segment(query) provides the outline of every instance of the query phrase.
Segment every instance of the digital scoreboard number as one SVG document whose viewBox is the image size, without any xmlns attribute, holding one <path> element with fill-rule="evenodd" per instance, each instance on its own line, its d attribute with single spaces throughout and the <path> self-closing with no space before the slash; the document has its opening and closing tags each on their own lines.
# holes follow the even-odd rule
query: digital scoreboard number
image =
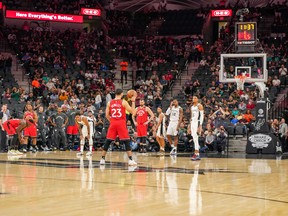
<svg viewBox="0 0 288 216">
<path fill-rule="evenodd" d="M 236 24 L 235 32 L 236 38 L 236 45 L 239 46 L 254 46 L 256 45 L 257 37 L 257 23 L 255 22 L 239 22 L 237 23 Z"/>
</svg>

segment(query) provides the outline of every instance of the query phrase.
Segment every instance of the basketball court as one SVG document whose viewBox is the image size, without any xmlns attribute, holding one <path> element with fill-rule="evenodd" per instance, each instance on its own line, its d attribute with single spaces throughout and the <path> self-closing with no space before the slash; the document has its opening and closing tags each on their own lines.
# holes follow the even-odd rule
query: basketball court
<svg viewBox="0 0 288 216">
<path fill-rule="evenodd" d="M 126 152 L 116 152 L 108 153 L 106 157 L 107 165 L 99 166 L 100 152 L 95 152 L 91 160 L 85 157 L 77 158 L 74 152 L 59 152 L 41 153 L 35 154 L 29 153 L 25 156 L 20 157 L 14 156 L 10 157 L 5 154 L 0 154 L 0 178 L 1 184 L 0 191 L 1 215 L 5 216 L 12 215 L 30 216 L 37 215 L 112 215 L 199 215 L 287 215 L 288 196 L 286 192 L 288 188 L 287 182 L 288 174 L 288 157 L 284 155 L 280 158 L 274 155 L 222 155 L 217 154 L 201 155 L 203 160 L 194 162 L 189 159 L 190 154 L 180 154 L 174 158 L 167 155 L 158 157 L 155 152 L 143 155 L 136 153 L 134 155 L 139 167 L 128 167 Z"/>
</svg>

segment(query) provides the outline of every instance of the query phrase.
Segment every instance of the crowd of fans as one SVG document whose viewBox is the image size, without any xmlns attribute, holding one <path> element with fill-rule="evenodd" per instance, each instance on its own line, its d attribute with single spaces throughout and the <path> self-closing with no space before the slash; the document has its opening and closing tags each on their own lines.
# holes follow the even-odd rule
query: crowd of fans
<svg viewBox="0 0 288 216">
<path fill-rule="evenodd" d="M 255 118 L 255 102 L 259 94 L 254 85 L 246 85 L 243 91 L 237 90 L 235 84 L 225 85 L 219 82 L 219 65 L 218 57 L 229 44 L 225 39 L 216 41 L 211 47 L 208 55 L 203 58 L 203 40 L 199 37 L 187 37 L 182 39 L 162 38 L 148 36 L 140 40 L 133 37 L 124 37 L 113 38 L 111 46 L 115 56 L 122 58 L 129 63 L 133 75 L 134 87 L 138 94 L 135 105 L 139 105 L 139 99 L 145 98 L 147 104 L 154 111 L 157 106 L 168 107 L 169 101 L 165 99 L 165 93 L 181 73 L 186 61 L 200 62 L 199 67 L 191 79 L 185 82 L 182 94 L 177 96 L 180 105 L 184 110 L 184 118 L 179 130 L 180 145 L 186 151 L 190 151 L 193 146 L 193 141 L 189 127 L 190 111 L 189 107 L 192 101 L 192 95 L 198 95 L 205 109 L 205 119 L 204 130 L 200 137 L 201 152 L 209 150 L 223 152 L 226 146 L 227 138 L 229 134 L 242 136 L 253 129 L 253 122 Z M 6 87 L 3 82 L 1 87 L 5 87 L 1 100 L 2 104 L 8 104 L 11 117 L 22 117 L 25 103 L 31 103 L 38 112 L 40 107 L 44 107 L 48 124 L 48 117 L 60 107 L 69 115 L 70 110 L 76 109 L 87 115 L 94 114 L 96 131 L 94 143 L 99 144 L 99 140 L 104 137 L 107 125 L 103 113 L 106 103 L 112 99 L 115 86 L 116 65 L 107 50 L 103 31 L 93 30 L 89 32 L 72 30 L 58 31 L 30 28 L 26 22 L 22 29 L 3 27 L 2 32 L 7 38 L 9 44 L 17 54 L 19 60 L 31 82 L 31 92 L 26 92 L 16 85 Z M 275 90 L 275 97 L 282 87 L 287 86 L 287 65 L 285 45 L 287 42 L 286 38 L 280 38 L 262 37 L 261 42 L 262 46 L 268 57 L 268 77 L 267 88 Z M 149 124 L 148 150 L 157 151 L 158 146 L 155 141 L 156 133 L 156 119 Z M 121 14 L 112 16 L 110 25 L 125 28 L 131 24 L 126 16 Z M 0 72 L 2 77 L 11 71 L 11 57 L 0 57 Z M 128 122 L 132 141 L 133 149 L 137 150 L 137 142 L 134 136 L 133 125 Z M 42 143 L 43 149 L 60 148 L 60 144 Z M 273 120 L 271 126 L 278 134 L 279 123 Z M 48 8 L 59 10 L 57 3 L 53 3 Z M 51 125 L 50 132 L 46 132 L 51 139 L 54 125 Z M 122 149 L 120 144 L 116 147 Z"/>
<path fill-rule="evenodd" d="M 101 133 L 104 126 L 104 116 L 100 117 L 99 113 L 103 113 L 106 103 L 112 99 L 115 86 L 114 82 L 115 70 L 115 63 L 107 51 L 103 42 L 104 38 L 101 32 L 93 31 L 89 32 L 68 30 L 62 32 L 58 31 L 42 31 L 35 29 L 21 29 L 5 27 L 2 32 L 7 37 L 9 44 L 15 51 L 26 74 L 30 79 L 31 87 L 30 92 L 26 92 L 21 88 L 14 86 L 11 88 L 6 88 L 1 99 L 2 104 L 8 104 L 11 117 L 20 117 L 23 115 L 25 103 L 29 103 L 33 105 L 35 111 L 39 111 L 39 107 L 43 107 L 47 118 L 45 122 L 49 123 L 48 118 L 51 112 L 56 112 L 58 108 L 62 108 L 64 112 L 69 113 L 70 109 L 75 108 L 79 110 L 83 114 L 87 115 L 91 112 L 96 118 L 96 125 L 103 125 L 98 131 Z M 139 92 L 137 102 L 143 97 L 147 99 L 149 106 L 154 107 L 162 105 L 162 99 L 164 92 L 180 72 L 188 56 L 184 58 L 185 44 L 179 40 L 161 40 L 151 38 L 141 41 L 121 41 L 115 40 L 114 46 L 117 51 L 117 56 L 128 60 L 138 78 L 135 82 L 135 88 Z M 60 148 L 60 144 L 48 144 L 44 142 L 43 149 Z M 52 125 L 51 132 L 47 133 L 50 139 L 47 139 L 47 143 L 51 138 L 54 130 Z M 179 50 L 176 55 L 172 55 L 176 49 Z"/>
</svg>

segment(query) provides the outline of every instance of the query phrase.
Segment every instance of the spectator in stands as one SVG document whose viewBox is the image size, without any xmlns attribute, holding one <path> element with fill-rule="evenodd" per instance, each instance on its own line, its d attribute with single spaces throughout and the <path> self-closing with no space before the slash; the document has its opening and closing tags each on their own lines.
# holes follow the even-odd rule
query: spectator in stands
<svg viewBox="0 0 288 216">
<path fill-rule="evenodd" d="M 76 86 L 79 90 L 83 90 L 84 89 L 84 85 L 82 79 L 78 79 Z M 84 79 L 83 78 L 83 80 L 84 80 Z"/>
<path fill-rule="evenodd" d="M 283 151 L 287 151 L 288 149 L 288 127 L 285 121 L 285 118 L 282 118 L 279 126 L 279 137 L 282 145 Z"/>
<path fill-rule="evenodd" d="M 214 131 L 215 127 L 215 126 L 211 118 L 210 117 L 207 121 L 205 131 L 206 132 L 210 131 L 208 130 Z"/>
<path fill-rule="evenodd" d="M 166 75 L 163 76 L 165 76 L 165 80 L 169 81 L 167 82 L 169 83 L 173 78 L 173 76 L 171 72 L 172 71 L 168 71 Z"/>
<path fill-rule="evenodd" d="M 193 101 L 193 96 L 191 95 L 185 95 L 188 96 L 188 100 L 187 98 L 186 103 L 187 107 L 190 107 L 192 105 Z M 189 110 L 188 108 L 187 110 Z"/>
<path fill-rule="evenodd" d="M 239 104 L 238 106 L 238 110 L 242 113 L 246 110 L 246 105 L 244 101 L 242 100 Z"/>
<path fill-rule="evenodd" d="M 255 104 L 254 104 L 253 100 L 250 99 L 248 102 L 247 106 L 246 104 L 246 109 L 253 110 L 255 108 Z"/>
<path fill-rule="evenodd" d="M 211 100 L 208 99 L 206 103 L 205 104 L 205 109 L 208 109 L 213 111 L 213 103 L 212 105 Z"/>
<path fill-rule="evenodd" d="M 6 88 L 5 92 L 3 92 L 2 97 L 7 99 L 10 100 L 11 98 L 11 92 L 10 88 Z"/>
<path fill-rule="evenodd" d="M 222 126 L 223 122 L 223 115 L 222 117 L 221 112 L 217 112 L 216 115 L 216 117 L 214 119 L 214 124 L 217 129 L 219 127 Z"/>
<path fill-rule="evenodd" d="M 143 99 L 144 101 L 145 97 L 144 90 L 142 86 L 138 89 L 137 90 L 137 96 L 135 101 L 135 105 L 138 106 L 140 105 L 140 100 Z"/>
<path fill-rule="evenodd" d="M 101 95 L 99 91 L 97 91 L 96 94 L 95 101 L 95 105 L 97 109 L 100 109 L 102 101 L 102 99 Z"/>
<path fill-rule="evenodd" d="M 40 95 L 41 85 L 39 81 L 38 77 L 35 76 L 31 84 L 33 88 L 33 92 L 36 97 Z"/>
<path fill-rule="evenodd" d="M 249 96 L 247 92 L 248 91 L 243 91 L 242 96 L 241 94 L 240 99 L 245 101 L 246 103 L 249 99 Z"/>
<path fill-rule="evenodd" d="M 215 136 L 212 134 L 212 130 L 208 130 L 207 135 L 205 137 L 205 141 L 204 145 L 200 150 L 200 152 L 205 152 L 205 150 L 213 151 L 216 150 Z"/>
<path fill-rule="evenodd" d="M 211 100 L 211 104 L 213 109 L 217 110 L 218 108 L 218 102 L 215 97 L 212 97 Z"/>
<path fill-rule="evenodd" d="M 279 123 L 278 119 L 274 119 L 273 121 L 272 119 L 271 127 L 271 131 L 277 136 L 278 136 L 279 130 Z"/>
<path fill-rule="evenodd" d="M 160 84 L 164 87 L 162 88 L 166 88 L 168 86 L 168 82 L 165 78 L 165 74 L 164 76 L 163 74 L 160 80 Z"/>
<path fill-rule="evenodd" d="M 135 88 L 139 88 L 143 85 L 145 85 L 145 84 L 144 80 L 140 77 L 138 77 L 136 83 L 135 84 Z"/>
<path fill-rule="evenodd" d="M 223 154 L 224 154 L 227 142 L 227 138 L 228 136 L 224 128 L 222 126 L 220 129 L 220 133 L 219 131 L 216 135 L 216 139 L 217 151 L 222 153 Z"/>
<path fill-rule="evenodd" d="M 148 91 L 147 98 L 147 102 L 146 102 L 149 107 L 152 106 L 153 106 L 153 101 L 154 99 L 152 91 Z"/>
<path fill-rule="evenodd" d="M 157 81 L 156 84 L 155 88 L 156 87 L 158 90 L 159 88 L 162 93 L 163 87 L 159 81 Z"/>
<path fill-rule="evenodd" d="M 125 76 L 125 84 L 127 84 L 127 79 L 128 67 L 128 63 L 127 61 L 123 59 L 120 63 L 121 71 L 121 82 L 123 85 L 123 79 Z"/>
<path fill-rule="evenodd" d="M 231 113 L 229 109 L 229 107 L 225 106 L 224 109 L 221 107 L 219 108 L 221 113 L 222 113 L 223 118 L 226 119 L 230 119 L 231 117 Z"/>
<path fill-rule="evenodd" d="M 273 86 L 272 82 L 273 80 L 271 76 L 269 76 L 266 83 L 266 87 L 270 87 L 269 88 Z"/>
<path fill-rule="evenodd" d="M 145 82 L 146 87 L 147 86 L 151 86 L 149 85 L 153 84 L 153 79 L 152 81 L 151 77 L 148 77 Z M 162 84 L 162 83 L 161 82 L 161 84 Z"/>
<path fill-rule="evenodd" d="M 20 95 L 21 97 L 20 91 L 17 87 L 13 87 L 12 89 L 11 98 L 13 98 L 17 101 L 21 100 L 20 99 Z"/>
<path fill-rule="evenodd" d="M 287 74 L 287 68 L 285 68 L 284 64 L 282 64 L 279 70 L 279 76 L 286 76 Z"/>
<path fill-rule="evenodd" d="M 156 93 L 155 97 L 154 98 L 155 103 L 155 107 L 162 107 L 162 98 L 159 93 Z"/>
<path fill-rule="evenodd" d="M 240 113 L 240 111 L 239 111 L 237 106 L 236 105 L 232 111 L 232 116 L 234 117 L 239 115 Z"/>
<path fill-rule="evenodd" d="M 276 76 L 274 76 L 274 79 L 272 81 L 272 86 L 274 86 L 278 88 L 279 88 L 281 83 L 279 78 Z"/>
<path fill-rule="evenodd" d="M 214 96 L 218 99 L 221 98 L 221 97 L 223 93 L 222 89 L 221 91 L 219 87 L 218 86 L 214 92 Z"/>
<path fill-rule="evenodd" d="M 62 89 L 59 93 L 59 100 L 63 102 L 63 101 L 67 101 L 69 99 L 67 93 L 63 90 Z"/>
<path fill-rule="evenodd" d="M 209 90 L 206 91 L 206 96 L 207 98 L 211 98 L 214 97 L 214 90 L 213 92 L 211 87 L 207 89 Z"/>
<path fill-rule="evenodd" d="M 215 81 L 213 80 L 210 85 L 211 90 L 214 92 L 216 90 L 217 86 Z"/>
<path fill-rule="evenodd" d="M 157 71 L 154 70 L 152 73 L 151 79 L 152 79 L 154 83 L 158 80 L 159 80 L 159 76 L 157 75 Z M 165 78 L 166 80 L 166 77 Z"/>
</svg>

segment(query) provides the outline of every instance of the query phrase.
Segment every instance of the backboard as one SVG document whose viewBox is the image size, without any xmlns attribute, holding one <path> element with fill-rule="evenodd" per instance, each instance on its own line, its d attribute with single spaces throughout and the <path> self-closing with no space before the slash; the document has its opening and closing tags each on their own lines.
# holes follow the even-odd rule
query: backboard
<svg viewBox="0 0 288 216">
<path fill-rule="evenodd" d="M 234 83 L 235 79 L 234 77 L 239 75 L 243 75 L 247 76 L 246 82 L 266 82 L 268 77 L 267 72 L 267 62 L 265 53 L 241 53 L 236 54 L 221 54 L 220 66 L 219 77 L 219 82 L 230 83 Z"/>
</svg>

